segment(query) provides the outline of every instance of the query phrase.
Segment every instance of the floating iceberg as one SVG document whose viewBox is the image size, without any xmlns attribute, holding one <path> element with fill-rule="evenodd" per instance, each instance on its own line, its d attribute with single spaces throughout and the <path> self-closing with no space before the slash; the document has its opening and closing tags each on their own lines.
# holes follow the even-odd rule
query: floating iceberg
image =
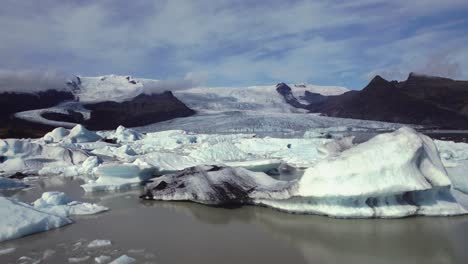
<svg viewBox="0 0 468 264">
<path fill-rule="evenodd" d="M 103 206 L 95 204 L 75 201 L 72 200 L 62 192 L 51 191 L 53 192 L 46 192 L 42 194 L 41 198 L 37 199 L 33 204 L 34 208 L 43 211 L 53 214 L 65 217 L 72 215 L 86 215 L 95 214 L 103 212 L 110 210 Z"/>
<path fill-rule="evenodd" d="M 187 200 L 210 205 L 236 205 L 252 203 L 256 199 L 270 199 L 287 198 L 291 196 L 291 187 L 293 183 L 276 180 L 261 172 L 254 172 L 241 168 L 214 166 L 205 165 L 189 168 L 175 174 L 167 175 L 154 179 L 154 182 L 147 184 L 145 188 L 146 191 L 142 198 L 146 199 L 165 200 Z"/>
<path fill-rule="evenodd" d="M 11 199 L 3 197 L 0 197 L 0 241 L 4 241 L 21 237 L 31 234 L 45 231 L 73 223 L 70 219 L 39 210 L 27 204 Z"/>
<path fill-rule="evenodd" d="M 87 183 L 81 186 L 86 192 L 103 191 L 110 191 L 127 189 L 139 185 L 144 181 L 150 178 L 154 173 L 155 169 L 148 165 L 144 164 L 140 164 L 109 164 L 101 165 L 96 169 L 95 174 L 98 178 L 95 180 L 91 180 Z"/>
</svg>

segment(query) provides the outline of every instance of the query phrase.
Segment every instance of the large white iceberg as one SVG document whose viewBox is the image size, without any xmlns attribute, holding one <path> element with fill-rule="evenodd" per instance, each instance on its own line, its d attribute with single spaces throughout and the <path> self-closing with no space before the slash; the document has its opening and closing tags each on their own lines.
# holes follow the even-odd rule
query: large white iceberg
<svg viewBox="0 0 468 264">
<path fill-rule="evenodd" d="M 403 128 L 393 133 L 381 134 L 363 143 L 342 152 L 336 157 L 330 157 L 319 162 L 312 167 L 307 169 L 298 184 L 298 196 L 326 197 L 347 196 L 380 196 L 420 190 L 427 190 L 436 187 L 450 186 L 450 181 L 439 157 L 436 147 L 430 138 L 424 135 L 420 134 L 409 128 Z"/>
<path fill-rule="evenodd" d="M 3 241 L 17 238 L 31 234 L 45 231 L 63 226 L 72 223 L 71 219 L 39 210 L 27 204 L 11 199 L 3 197 L 0 197 L 0 242 Z"/>
</svg>

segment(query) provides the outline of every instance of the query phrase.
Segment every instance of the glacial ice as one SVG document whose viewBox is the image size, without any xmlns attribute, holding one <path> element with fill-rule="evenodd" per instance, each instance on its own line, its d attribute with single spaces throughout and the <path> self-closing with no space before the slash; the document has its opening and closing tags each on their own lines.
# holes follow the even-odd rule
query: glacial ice
<svg viewBox="0 0 468 264">
<path fill-rule="evenodd" d="M 97 204 L 82 202 L 73 201 L 67 196 L 62 192 L 53 191 L 51 192 L 44 192 L 41 197 L 34 202 L 33 205 L 36 209 L 56 215 L 67 217 L 71 215 L 88 215 L 95 214 L 103 212 L 110 210 L 103 206 Z"/>
<path fill-rule="evenodd" d="M 346 196 L 364 196 L 371 197 L 390 194 L 395 194 L 420 190 L 426 190 L 436 187 L 450 186 L 450 181 L 439 157 L 435 146 L 431 139 L 408 128 L 402 128 L 393 133 L 381 134 L 363 143 L 342 152 L 336 157 L 327 158 L 307 169 L 299 182 L 298 195 L 303 196 L 325 197 Z"/>
<path fill-rule="evenodd" d="M 59 127 L 48 133 L 43 137 L 44 141 L 50 143 L 62 142 L 67 143 L 77 143 L 94 142 L 99 140 L 102 138 L 98 134 L 87 129 L 82 125 L 77 125 L 69 130 L 65 128 Z"/>
<path fill-rule="evenodd" d="M 0 242 L 25 236 L 31 234 L 45 231 L 63 226 L 72 223 L 71 219 L 39 210 L 27 204 L 9 198 L 1 197 L 0 195 Z"/>
<path fill-rule="evenodd" d="M 112 245 L 111 241 L 109 240 L 104 240 L 98 239 L 90 242 L 87 246 L 89 248 L 93 248 L 104 247 Z"/>
<path fill-rule="evenodd" d="M 81 186 L 86 192 L 103 191 L 110 191 L 127 189 L 132 187 L 137 186 L 142 182 L 150 178 L 154 174 L 155 170 L 146 164 L 139 166 L 135 164 L 130 164 L 106 164 L 100 166 L 96 169 L 95 174 L 98 178 L 95 180 L 90 180 L 85 184 Z"/>
<path fill-rule="evenodd" d="M 189 168 L 175 174 L 166 175 L 155 179 L 145 187 L 146 193 L 142 196 L 144 199 L 167 200 L 187 200 L 210 205 L 226 205 L 247 204 L 256 199 L 266 199 L 283 197 L 287 198 L 291 196 L 291 187 L 293 183 L 276 180 L 261 172 L 253 172 L 246 169 L 240 168 L 213 166 L 206 165 Z"/>
<path fill-rule="evenodd" d="M 0 139 L 0 156 L 2 159 L 0 163 L 0 171 L 2 171 L 6 174 L 12 174 L 16 172 L 21 172 L 27 174 L 35 174 L 44 167 L 55 168 L 65 167 L 79 164 L 88 158 L 89 154 L 80 149 L 62 145 L 52 145 L 42 144 L 39 140 L 23 139 Z"/>
<path fill-rule="evenodd" d="M 99 255 L 101 256 L 95 257 L 95 259 L 94 259 L 96 263 L 101 264 L 108 263 L 111 259 L 111 257 L 109 256 L 103 255 Z"/>
</svg>

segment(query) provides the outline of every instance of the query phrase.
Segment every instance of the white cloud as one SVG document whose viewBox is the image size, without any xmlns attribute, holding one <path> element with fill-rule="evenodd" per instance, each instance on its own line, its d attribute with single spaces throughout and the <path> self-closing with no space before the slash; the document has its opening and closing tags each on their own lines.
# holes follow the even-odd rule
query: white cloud
<svg viewBox="0 0 468 264">
<path fill-rule="evenodd" d="M 0 70 L 0 92 L 38 92 L 47 90 L 51 89 L 58 90 L 68 90 L 68 87 L 66 86 L 66 82 L 69 78 L 69 76 L 63 73 L 54 71 L 40 71 L 24 70 L 20 71 Z"/>
<path fill-rule="evenodd" d="M 459 54 L 466 54 L 468 48 L 460 47 L 460 43 L 466 43 L 466 30 L 462 31 L 464 21 L 453 21 L 448 17 L 439 21 L 428 21 L 419 25 L 414 22 L 452 10 L 463 10 L 468 8 L 468 2 L 463 0 L 438 1 L 370 0 L 346 1 L 339 0 L 321 1 L 217 1 L 201 0 L 197 1 L 165 0 L 133 3 L 129 5 L 127 1 L 41 1 L 41 3 L 6 0 L 0 12 L 0 31 L 2 38 L 0 45 L 0 68 L 18 68 L 25 67 L 54 68 L 70 72 L 80 72 L 85 74 L 126 73 L 156 78 L 181 76 L 187 72 L 205 72 L 209 82 L 218 79 L 240 83 L 279 80 L 301 81 L 306 80 L 335 80 L 339 82 L 371 72 L 403 72 L 424 67 L 429 57 L 447 50 L 453 50 L 448 57 L 452 58 Z M 448 66 L 455 65 L 463 70 L 449 70 L 450 74 L 467 78 L 467 61 L 459 61 L 434 67 L 429 70 L 438 74 L 447 74 Z"/>
</svg>

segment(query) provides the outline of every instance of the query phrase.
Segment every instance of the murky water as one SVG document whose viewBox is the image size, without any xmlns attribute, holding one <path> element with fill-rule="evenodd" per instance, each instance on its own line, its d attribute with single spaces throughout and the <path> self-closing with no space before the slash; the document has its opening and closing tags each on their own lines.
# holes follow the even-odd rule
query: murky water
<svg viewBox="0 0 468 264">
<path fill-rule="evenodd" d="M 112 209 L 109 212 L 92 216 L 74 218 L 76 223 L 62 228 L 6 242 L 0 244 L 0 249 L 15 247 L 15 252 L 0 256 L 0 263 L 19 263 L 18 259 L 23 256 L 39 259 L 48 255 L 41 263 L 67 263 L 70 257 L 93 256 L 88 260 L 79 263 L 94 263 L 94 257 L 104 254 L 114 257 L 126 254 L 137 259 L 141 263 L 334 263 L 468 263 L 468 216 L 456 217 L 417 217 L 393 220 L 373 219 L 355 219 L 351 220 L 335 219 L 319 216 L 286 214 L 267 208 L 249 206 L 235 209 L 214 208 L 186 202 L 145 202 L 138 199 L 141 190 L 136 190 L 118 193 L 105 193 L 85 195 L 79 186 L 80 180 L 67 180 L 63 178 L 50 178 L 39 182 L 36 188 L 14 193 L 3 193 L 26 201 L 33 201 L 44 191 L 57 190 L 64 191 L 74 199 L 98 202 Z M 112 246 L 98 249 L 87 249 L 85 244 L 95 239 L 108 239 L 112 241 Z"/>
</svg>

